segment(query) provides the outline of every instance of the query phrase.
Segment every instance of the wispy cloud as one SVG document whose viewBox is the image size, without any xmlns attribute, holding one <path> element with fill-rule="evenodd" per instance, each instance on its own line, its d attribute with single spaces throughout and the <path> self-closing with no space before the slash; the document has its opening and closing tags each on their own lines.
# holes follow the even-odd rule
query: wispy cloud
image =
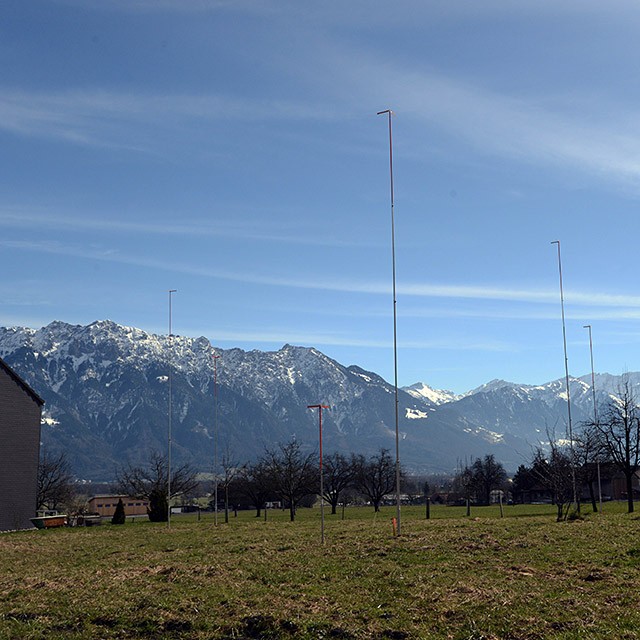
<svg viewBox="0 0 640 640">
<path fill-rule="evenodd" d="M 619 112 L 612 118 L 612 110 L 602 105 L 601 112 L 591 121 L 581 116 L 584 110 L 578 101 L 568 113 L 550 110 L 534 98 L 529 100 L 497 94 L 484 89 L 438 77 L 415 74 L 404 77 L 402 83 L 402 99 L 405 108 L 415 119 L 445 127 L 450 133 L 467 140 L 484 153 L 488 152 L 538 164 L 560 166 L 626 182 L 640 177 L 640 130 L 633 114 Z M 593 102 L 589 101 L 588 108 L 593 110 Z"/>
<path fill-rule="evenodd" d="M 290 331 L 286 330 L 270 331 L 266 330 L 244 331 L 228 331 L 208 328 L 203 330 L 187 331 L 191 335 L 207 335 L 215 342 L 270 344 L 278 345 L 288 343 L 300 345 L 325 346 L 344 346 L 361 348 L 390 349 L 390 340 L 369 339 L 354 335 L 336 335 L 310 331 L 302 333 L 294 329 Z M 517 350 L 515 346 L 504 341 L 461 340 L 457 337 L 453 339 L 399 341 L 398 345 L 399 349 L 424 350 L 483 351 L 508 352 Z"/>
<path fill-rule="evenodd" d="M 539 164 L 557 165 L 627 182 L 640 176 L 640 131 L 631 113 L 619 113 L 612 118 L 610 109 L 604 108 L 592 122 L 579 116 L 584 110 L 576 103 L 569 114 L 550 110 L 535 99 L 512 98 L 467 85 L 455 84 L 432 77 L 423 79 L 413 78 L 410 84 L 414 88 L 405 93 L 407 104 L 414 117 L 444 125 L 452 133 L 468 140 L 480 150 Z M 434 104 L 433 98 L 434 90 L 439 100 Z"/>
<path fill-rule="evenodd" d="M 203 122 L 216 126 L 229 121 L 260 122 L 272 120 L 330 122 L 361 111 L 363 99 L 380 106 L 388 95 L 394 95 L 398 116 L 414 123 L 412 138 L 418 140 L 425 136 L 424 126 L 435 127 L 473 146 L 483 154 L 491 154 L 545 166 L 567 168 L 628 185 L 640 177 L 640 120 L 635 112 L 594 99 L 593 95 L 572 96 L 570 100 L 550 100 L 546 94 L 526 97 L 496 92 L 468 81 L 432 72 L 413 71 L 359 52 L 334 50 L 326 42 L 327 52 L 320 57 L 334 56 L 340 80 L 331 78 L 338 99 L 318 102 L 255 99 L 249 100 L 229 95 L 167 95 L 144 93 L 125 93 L 95 89 L 50 93 L 0 89 L 0 129 L 21 135 L 58 138 L 74 144 L 124 148 L 152 152 L 154 137 L 149 132 L 156 128 L 166 133 Z M 384 87 L 384 95 L 371 87 Z"/>
<path fill-rule="evenodd" d="M 538 290 L 516 289 L 486 286 L 415 284 L 407 284 L 399 286 L 399 291 L 405 295 L 423 297 L 494 300 L 551 304 L 558 303 L 558 292 L 554 290 Z M 588 305 L 610 307 L 640 307 L 640 296 L 634 295 L 601 293 L 597 292 L 583 292 L 567 290 L 565 294 L 565 300 L 576 305 Z"/>
<path fill-rule="evenodd" d="M 130 13 L 201 13 L 218 12 L 222 10 L 230 10 L 236 12 L 263 14 L 271 12 L 268 3 L 261 2 L 254 0 L 111 0 L 107 3 L 100 0 L 57 0 L 59 3 L 102 11 Z"/>
<path fill-rule="evenodd" d="M 230 121 L 260 121 L 285 119 L 289 121 L 312 119 L 318 121 L 335 119 L 338 114 L 336 108 L 282 100 L 246 100 L 226 95 L 179 95 L 144 93 L 126 93 L 96 89 L 72 90 L 61 92 L 32 92 L 4 88 L 0 90 L 0 129 L 22 135 L 53 137 L 81 145 L 115 146 L 143 150 L 148 141 L 138 144 L 131 142 L 133 124 L 140 134 L 136 137 L 144 141 L 144 136 L 139 132 L 150 127 L 159 127 L 168 132 L 180 125 L 205 121 L 218 124 Z"/>
<path fill-rule="evenodd" d="M 329 279 L 321 276 L 304 278 L 230 271 L 136 256 L 126 255 L 109 248 L 88 248 L 51 241 L 20 241 L 0 240 L 0 245 L 10 249 L 41 252 L 91 260 L 104 261 L 189 275 L 268 286 L 360 294 L 387 295 L 391 292 L 388 283 L 350 280 L 345 278 Z M 554 290 L 534 290 L 475 285 L 448 285 L 405 283 L 398 286 L 398 295 L 422 298 L 440 298 L 501 301 L 546 304 L 558 304 L 558 293 Z M 633 309 L 640 308 L 640 296 L 634 295 L 574 291 L 568 290 L 565 294 L 565 301 L 582 306 L 622 308 L 630 315 Z"/>
<path fill-rule="evenodd" d="M 630 185 L 640 177 L 640 121 L 634 109 L 610 103 L 592 94 L 551 95 L 547 87 L 526 95 L 494 89 L 468 78 L 410 67 L 405 59 L 400 64 L 387 56 L 383 59 L 360 45 L 349 48 L 342 45 L 337 23 L 353 25 L 358 20 L 386 22 L 392 15 L 401 20 L 415 20 L 413 11 L 382 10 L 370 11 L 366 2 L 349 12 L 326 9 L 315 9 L 326 29 L 317 35 L 295 2 L 282 7 L 265 9 L 260 2 L 233 3 L 220 0 L 124 0 L 112 3 L 92 2 L 91 6 L 111 5 L 120 10 L 135 8 L 156 11 L 231 10 L 245 15 L 260 12 L 277 15 L 279 29 L 290 19 L 303 29 L 303 43 L 289 71 L 298 83 L 287 88 L 297 99 L 247 99 L 231 94 L 163 94 L 142 91 L 128 93 L 97 88 L 50 92 L 32 92 L 0 87 L 0 129 L 22 135 L 53 137 L 82 145 L 120 146 L 140 150 L 152 150 L 155 138 L 149 131 L 169 132 L 193 124 L 208 123 L 211 127 L 234 121 L 334 122 L 384 105 L 392 95 L 400 118 L 411 124 L 411 138 L 418 145 L 428 127 L 460 139 L 481 152 L 548 167 L 562 167 Z M 559 3 L 548 0 L 512 3 L 517 9 L 496 1 L 479 3 L 468 0 L 460 3 L 403 3 L 408 8 L 420 10 L 422 15 L 458 19 L 474 8 L 473 15 L 551 12 L 601 11 L 610 15 L 610 6 L 590 0 Z M 625 17 L 637 19 L 640 11 L 632 2 L 617 2 Z M 281 70 L 287 64 L 273 52 L 273 66 Z M 305 91 L 305 77 L 321 88 L 313 92 Z"/>
<path fill-rule="evenodd" d="M 244 216 L 233 216 L 233 220 L 217 218 L 213 213 L 208 220 L 188 220 L 181 216 L 179 224 L 166 223 L 156 220 L 152 222 L 133 222 L 102 214 L 101 218 L 82 215 L 64 215 L 26 211 L 22 209 L 0 209 L 0 227 L 19 229 L 44 228 L 68 232 L 101 231 L 130 235 L 130 234 L 203 238 L 231 238 L 264 242 L 276 242 L 288 244 L 333 247 L 379 247 L 382 243 L 364 240 L 359 236 L 355 238 L 333 237 L 329 234 L 312 233 L 312 229 L 291 229 L 291 223 L 278 223 L 278 216 L 270 216 L 268 224 L 264 222 L 264 208 L 261 220 L 251 212 Z"/>
<path fill-rule="evenodd" d="M 497 91 L 466 78 L 437 72 L 412 69 L 404 59 L 401 65 L 388 58 L 380 59 L 376 53 L 333 46 L 326 49 L 320 58 L 332 60 L 338 78 L 331 79 L 336 94 L 353 96 L 349 108 L 354 110 L 367 98 L 373 104 L 385 106 L 392 95 L 397 118 L 403 119 L 410 130 L 414 146 L 418 145 L 434 131 L 445 132 L 470 145 L 484 155 L 493 155 L 548 167 L 568 169 L 629 185 L 640 177 L 640 121 L 634 109 L 610 103 L 600 95 L 572 92 L 565 95 L 550 95 L 549 89 L 525 95 Z M 411 154 L 411 143 L 405 143 L 402 149 Z"/>
<path fill-rule="evenodd" d="M 458 0 L 454 3 L 444 3 L 433 0 L 403 0 L 388 6 L 381 4 L 372 5 L 368 0 L 349 0 L 349 11 L 344 11 L 341 6 L 330 3 L 317 3 L 302 6 L 297 0 L 280 0 L 276 3 L 268 3 L 258 0 L 111 0 L 107 2 L 100 0 L 57 0 L 58 3 L 104 11 L 138 12 L 205 13 L 227 10 L 235 13 L 288 16 L 302 13 L 317 23 L 360 26 L 364 24 L 403 25 L 414 27 L 419 21 L 418 17 L 426 16 L 435 21 L 446 21 L 454 19 L 492 18 L 496 15 L 550 16 L 592 13 L 607 16 L 622 14 L 627 17 L 638 16 L 638 4 L 633 0 L 611 0 L 606 6 L 600 0 L 564 0 L 561 4 L 554 0 L 521 0 L 515 3 L 507 3 L 503 0 L 483 0 L 482 4 L 474 0 Z"/>
<path fill-rule="evenodd" d="M 560 312 L 559 303 L 556 311 L 546 304 L 544 308 L 529 305 L 524 309 L 515 309 L 509 306 L 502 308 L 487 309 L 480 305 L 476 308 L 458 309 L 440 306 L 429 309 L 400 309 L 398 313 L 400 317 L 412 318 L 475 319 L 501 320 L 545 321 L 556 322 L 560 320 Z M 565 312 L 566 321 L 578 321 L 583 322 L 604 320 L 609 321 L 617 321 L 640 320 L 640 308 L 633 309 L 616 307 L 603 310 L 596 305 L 576 309 L 573 305 L 570 310 Z M 380 313 L 376 315 L 390 315 L 390 311 L 388 314 Z M 369 317 L 375 314 L 366 313 Z"/>
</svg>

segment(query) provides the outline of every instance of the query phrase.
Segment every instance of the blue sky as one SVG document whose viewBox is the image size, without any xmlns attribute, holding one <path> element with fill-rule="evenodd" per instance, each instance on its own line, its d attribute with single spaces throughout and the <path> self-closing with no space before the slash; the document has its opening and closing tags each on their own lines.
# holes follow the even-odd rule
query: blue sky
<svg viewBox="0 0 640 640">
<path fill-rule="evenodd" d="M 390 226 L 387 120 L 375 112 L 393 108 L 400 385 L 419 381 L 460 392 L 495 378 L 538 384 L 564 375 L 556 241 L 561 240 L 570 371 L 577 376 L 590 372 L 586 324 L 593 324 L 596 370 L 614 373 L 637 370 L 640 356 L 640 293 L 637 258 L 640 235 L 640 50 L 637 45 L 640 5 L 632 1 L 463 0 L 459 1 L 339 2 L 184 0 L 4 0 L 0 12 L 0 251 L 5 276 L 0 283 L 0 324 L 38 327 L 56 319 L 82 324 L 105 318 L 155 332 L 167 333 L 168 289 L 173 289 L 173 324 L 176 334 L 208 337 L 221 348 L 276 349 L 287 343 L 314 346 L 344 364 L 356 364 L 393 379 Z"/>
</svg>

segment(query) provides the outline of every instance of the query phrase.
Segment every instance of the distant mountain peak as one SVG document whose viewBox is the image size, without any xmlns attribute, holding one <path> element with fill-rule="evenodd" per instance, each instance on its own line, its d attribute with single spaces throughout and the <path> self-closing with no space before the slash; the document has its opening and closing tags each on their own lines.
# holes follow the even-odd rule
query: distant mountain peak
<svg viewBox="0 0 640 640">
<path fill-rule="evenodd" d="M 486 393 L 499 390 L 505 388 L 526 388 L 530 385 L 523 385 L 499 379 L 494 379 L 472 390 L 462 394 L 462 397 L 473 395 L 479 393 Z"/>
<path fill-rule="evenodd" d="M 403 387 L 403 389 L 412 396 L 416 398 L 425 399 L 435 405 L 443 404 L 457 400 L 459 396 L 451 391 L 448 390 L 436 389 L 423 382 L 418 382 L 407 387 Z"/>
</svg>

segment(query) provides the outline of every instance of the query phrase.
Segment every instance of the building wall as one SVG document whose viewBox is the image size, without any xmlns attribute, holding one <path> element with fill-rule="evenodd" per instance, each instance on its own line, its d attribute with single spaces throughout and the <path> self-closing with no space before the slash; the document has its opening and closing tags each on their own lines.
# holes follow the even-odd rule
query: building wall
<svg viewBox="0 0 640 640">
<path fill-rule="evenodd" d="M 126 516 L 141 515 L 147 515 L 148 500 L 140 499 L 124 496 L 94 496 L 89 501 L 89 508 L 90 512 L 99 514 L 104 517 L 110 517 L 114 515 L 116 507 L 120 498 L 122 499 Z"/>
<path fill-rule="evenodd" d="M 33 526 L 30 520 L 36 513 L 37 476 L 39 456 L 41 411 L 41 406 L 4 368 L 0 366 L 0 531 L 29 528 Z"/>
</svg>

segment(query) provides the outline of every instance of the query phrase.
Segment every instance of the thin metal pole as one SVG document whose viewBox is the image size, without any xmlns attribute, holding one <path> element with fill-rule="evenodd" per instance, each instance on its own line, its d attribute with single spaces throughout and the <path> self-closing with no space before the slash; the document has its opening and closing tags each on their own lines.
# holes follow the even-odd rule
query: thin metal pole
<svg viewBox="0 0 640 640">
<path fill-rule="evenodd" d="M 213 356 L 214 364 L 214 503 L 214 525 L 217 526 L 218 522 L 218 401 L 217 378 L 217 360 L 222 356 L 214 354 Z"/>
<path fill-rule="evenodd" d="M 571 457 L 572 484 L 573 494 L 573 501 L 576 505 L 577 511 L 580 512 L 580 504 L 577 498 L 577 491 L 575 465 L 575 461 L 574 444 L 572 430 L 572 422 L 569 379 L 568 359 L 567 352 L 566 331 L 563 288 L 562 269 L 560 245 L 560 240 L 550 242 L 553 244 L 557 244 L 560 292 L 563 336 L 565 371 L 565 376 L 567 399 L 568 423 L 568 431 L 570 443 Z"/>
<path fill-rule="evenodd" d="M 168 393 L 168 450 L 167 473 L 167 520 L 169 529 L 171 525 L 171 464 L 172 442 L 172 369 L 173 361 L 172 306 L 172 294 L 178 290 L 168 289 L 169 309 L 169 350 Z"/>
<path fill-rule="evenodd" d="M 596 396 L 595 381 L 595 375 L 593 354 L 592 325 L 584 325 L 583 328 L 588 328 L 589 337 L 590 355 L 591 369 L 592 391 L 594 418 L 594 428 L 595 426 L 597 429 L 598 421 Z M 599 498 L 599 508 L 601 514 L 602 512 L 602 496 L 601 485 L 600 462 L 599 455 L 598 453 L 597 464 L 598 490 Z"/>
<path fill-rule="evenodd" d="M 392 124 L 392 110 L 388 109 L 377 113 L 377 115 L 388 114 L 390 183 L 391 211 L 391 237 L 392 259 L 392 283 L 393 305 L 393 340 L 394 362 L 394 397 L 395 419 L 395 435 L 396 457 L 395 465 L 396 483 L 396 513 L 397 527 L 396 531 L 397 535 L 401 535 L 401 512 L 400 489 L 400 471 L 399 438 L 398 375 L 397 346 L 397 312 L 396 279 L 395 234 L 394 201 L 393 163 Z"/>
<path fill-rule="evenodd" d="M 321 508 L 321 542 L 323 545 L 325 541 L 324 532 L 324 493 L 323 470 L 323 449 L 322 426 L 322 409 L 329 409 L 328 405 L 317 404 L 307 406 L 308 409 L 318 409 L 319 413 L 319 466 L 320 486 Z"/>
</svg>

